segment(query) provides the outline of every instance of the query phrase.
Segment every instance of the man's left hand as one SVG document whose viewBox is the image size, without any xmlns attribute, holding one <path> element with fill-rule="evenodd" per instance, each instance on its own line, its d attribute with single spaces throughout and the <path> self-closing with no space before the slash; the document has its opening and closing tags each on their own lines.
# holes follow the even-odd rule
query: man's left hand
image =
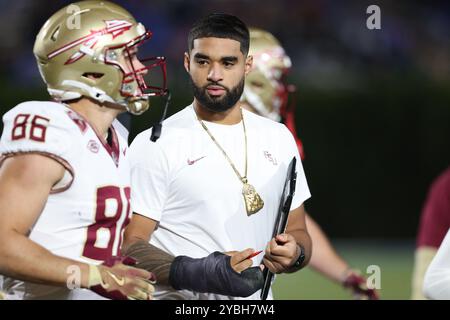
<svg viewBox="0 0 450 320">
<path fill-rule="evenodd" d="M 270 271 L 277 274 L 287 271 L 291 267 L 292 267 L 300 255 L 300 248 L 297 243 L 294 237 L 289 234 L 284 233 L 279 235 L 278 235 L 270 241 L 266 248 L 263 263 Z"/>
</svg>

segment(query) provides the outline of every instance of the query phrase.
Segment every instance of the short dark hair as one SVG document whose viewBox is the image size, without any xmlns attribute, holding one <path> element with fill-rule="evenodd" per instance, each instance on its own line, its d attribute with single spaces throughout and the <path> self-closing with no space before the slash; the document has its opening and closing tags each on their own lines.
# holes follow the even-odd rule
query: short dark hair
<svg viewBox="0 0 450 320">
<path fill-rule="evenodd" d="M 244 56 L 248 55 L 250 38 L 248 27 L 237 17 L 229 14 L 219 13 L 213 13 L 195 23 L 190 30 L 188 37 L 188 48 L 190 53 L 193 48 L 194 39 L 209 37 L 232 39 L 240 42 L 240 49 Z"/>
</svg>

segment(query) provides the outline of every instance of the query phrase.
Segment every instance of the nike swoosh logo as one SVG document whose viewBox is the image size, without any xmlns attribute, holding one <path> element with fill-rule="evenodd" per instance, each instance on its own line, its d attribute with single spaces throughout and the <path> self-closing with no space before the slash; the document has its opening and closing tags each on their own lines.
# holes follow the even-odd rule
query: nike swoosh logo
<svg viewBox="0 0 450 320">
<path fill-rule="evenodd" d="M 120 286 L 124 286 L 125 282 L 125 278 L 124 277 L 120 278 L 115 275 L 109 271 L 106 271 L 115 282 Z"/>
<path fill-rule="evenodd" d="M 196 162 L 206 157 L 204 156 L 203 156 L 199 158 L 194 160 L 187 159 L 187 163 L 188 165 L 192 165 Z"/>
</svg>

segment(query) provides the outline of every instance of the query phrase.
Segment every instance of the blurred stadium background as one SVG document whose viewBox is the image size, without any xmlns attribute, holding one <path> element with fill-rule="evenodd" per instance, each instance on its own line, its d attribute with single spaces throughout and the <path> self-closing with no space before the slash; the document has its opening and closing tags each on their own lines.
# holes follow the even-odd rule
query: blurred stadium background
<svg viewBox="0 0 450 320">
<path fill-rule="evenodd" d="M 421 208 L 431 181 L 450 164 L 450 3 L 446 1 L 380 1 L 284 0 L 280 1 L 234 0 L 158 0 L 140 1 L 118 1 L 155 33 L 148 47 L 151 54 L 164 55 L 168 58 L 169 86 L 172 92 L 170 115 L 190 103 L 192 99 L 182 61 L 188 30 L 195 20 L 209 12 L 225 12 L 238 15 L 249 25 L 269 30 L 279 38 L 294 62 L 290 80 L 298 87 L 297 128 L 307 153 L 304 166 L 313 196 L 307 203 L 307 209 L 332 239 L 339 252 L 354 266 L 365 272 L 369 264 L 381 267 L 381 298 L 386 299 L 409 299 L 415 237 Z M 48 16 L 71 1 L 39 0 L 0 0 L 0 115 L 22 101 L 48 99 L 45 88 L 41 81 L 32 52 L 34 37 Z M 308 270 L 296 274 L 279 276 L 275 284 L 275 297 L 279 299 L 350 299 L 349 293 Z M 133 121 L 132 137 L 152 124 L 160 115 L 163 101 L 156 101 L 151 111 Z M 366 8 L 375 3 L 381 8 L 381 30 L 367 30 L 366 25 Z"/>
</svg>

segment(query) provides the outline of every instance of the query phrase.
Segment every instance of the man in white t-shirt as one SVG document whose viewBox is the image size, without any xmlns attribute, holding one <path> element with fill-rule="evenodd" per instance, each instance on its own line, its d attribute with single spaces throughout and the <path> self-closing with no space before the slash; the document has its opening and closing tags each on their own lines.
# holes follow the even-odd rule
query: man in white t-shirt
<svg viewBox="0 0 450 320">
<path fill-rule="evenodd" d="M 194 102 L 165 121 L 162 136 L 156 143 L 151 141 L 151 130 L 147 130 L 136 137 L 129 150 L 132 174 L 132 208 L 135 213 L 125 235 L 125 246 L 132 246 L 133 242 L 151 239 L 151 243 L 178 258 L 185 256 L 200 258 L 215 252 L 229 252 L 234 270 L 245 272 L 253 251 L 265 250 L 264 254 L 256 255 L 252 262 L 257 266 L 262 263 L 274 273 L 291 272 L 297 271 L 308 263 L 311 253 L 311 242 L 305 226 L 305 218 L 301 208 L 310 195 L 295 141 L 289 130 L 283 125 L 241 109 L 239 100 L 243 90 L 245 76 L 250 70 L 253 58 L 247 55 L 249 46 L 249 32 L 244 23 L 234 16 L 223 14 L 212 14 L 196 23 L 190 31 L 188 40 L 189 52 L 185 54 L 184 64 L 190 78 L 194 94 Z M 272 239 L 272 234 L 289 162 L 297 157 L 297 182 L 286 233 Z M 185 288 L 184 284 L 169 281 L 167 285 L 157 286 L 156 298 L 205 299 L 230 299 L 234 297 L 206 293 L 208 288 L 200 287 L 201 291 L 174 291 Z M 259 290 L 248 297 L 252 299 L 259 299 Z M 212 271 L 205 267 L 205 273 Z"/>
</svg>

